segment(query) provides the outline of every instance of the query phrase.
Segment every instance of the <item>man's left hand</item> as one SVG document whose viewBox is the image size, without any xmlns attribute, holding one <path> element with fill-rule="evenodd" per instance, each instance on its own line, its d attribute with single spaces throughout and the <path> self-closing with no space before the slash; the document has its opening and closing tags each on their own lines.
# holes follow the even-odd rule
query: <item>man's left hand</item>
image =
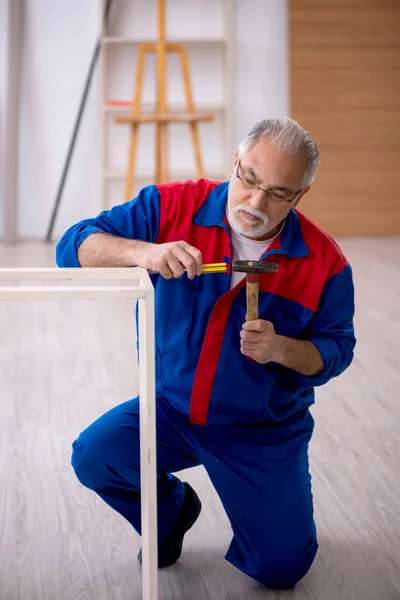
<svg viewBox="0 0 400 600">
<path fill-rule="evenodd" d="M 281 349 L 280 337 L 276 333 L 272 323 L 268 321 L 259 319 L 251 321 L 246 321 L 243 325 L 240 333 L 241 343 L 241 353 L 253 359 L 259 363 L 264 364 L 271 361 L 278 362 Z"/>
</svg>

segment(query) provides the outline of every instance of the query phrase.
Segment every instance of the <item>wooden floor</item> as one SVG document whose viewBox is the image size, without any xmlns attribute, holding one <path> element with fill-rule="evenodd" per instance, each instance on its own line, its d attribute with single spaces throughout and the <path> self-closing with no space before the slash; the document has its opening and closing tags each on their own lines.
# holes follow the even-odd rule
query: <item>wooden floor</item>
<svg viewBox="0 0 400 600">
<path fill-rule="evenodd" d="M 128 524 L 77 482 L 70 466 L 70 445 L 75 436 L 104 410 L 137 394 L 133 306 L 81 301 L 75 304 L 68 302 L 0 303 L 0 600 L 140 600 L 141 578 L 136 556 L 140 541 Z M 342 377 L 317 391 L 317 405 L 312 409 L 317 425 L 311 445 L 311 467 L 320 549 L 310 573 L 290 592 L 268 591 L 233 568 L 223 559 L 230 539 L 230 528 L 220 503 L 201 467 L 181 474 L 195 486 L 205 505 L 197 525 L 187 534 L 181 562 L 159 575 L 160 600 L 400 600 L 400 239 L 375 240 L 345 240 L 341 245 L 353 265 L 357 292 L 356 326 L 358 342 L 354 364 Z M 30 245 L 0 248 L 0 266 L 53 266 L 54 246 Z"/>
</svg>

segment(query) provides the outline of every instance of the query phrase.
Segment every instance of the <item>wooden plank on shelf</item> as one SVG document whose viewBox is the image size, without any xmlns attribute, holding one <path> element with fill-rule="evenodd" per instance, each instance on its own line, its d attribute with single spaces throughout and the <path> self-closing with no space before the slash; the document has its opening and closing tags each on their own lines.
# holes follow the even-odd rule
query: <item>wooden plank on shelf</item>
<svg viewBox="0 0 400 600">
<path fill-rule="evenodd" d="M 213 120 L 214 116 L 212 113 L 200 112 L 191 113 L 181 112 L 170 112 L 163 114 L 151 113 L 147 114 L 135 115 L 131 114 L 127 115 L 120 115 L 115 117 L 115 123 L 157 123 L 188 122 L 209 121 Z"/>
<path fill-rule="evenodd" d="M 224 112 L 226 109 L 224 105 L 220 103 L 214 103 L 216 104 L 209 103 L 197 102 L 196 107 L 199 112 Z M 103 111 L 111 113 L 118 113 L 116 112 L 126 113 L 132 111 L 132 102 L 126 100 L 126 105 L 117 105 L 103 104 L 102 107 Z M 182 112 L 186 110 L 186 107 L 183 102 L 177 102 L 169 101 L 169 109 L 174 112 Z M 154 103 L 149 102 L 147 103 L 142 103 L 141 110 L 142 113 L 154 113 Z"/>
<path fill-rule="evenodd" d="M 171 39 L 166 39 L 167 43 L 175 44 L 180 43 L 186 45 L 193 45 L 200 44 L 198 45 L 217 44 L 225 44 L 227 40 L 223 37 L 191 37 L 193 38 Z M 154 45 L 154 39 L 125 36 L 106 36 L 102 38 L 102 42 L 104 45 L 127 44 L 145 44 Z"/>
</svg>

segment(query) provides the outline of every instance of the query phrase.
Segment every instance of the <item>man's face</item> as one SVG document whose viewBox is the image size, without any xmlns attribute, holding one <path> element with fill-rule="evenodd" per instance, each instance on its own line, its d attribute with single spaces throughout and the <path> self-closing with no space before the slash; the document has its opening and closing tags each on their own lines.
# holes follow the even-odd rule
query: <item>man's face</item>
<svg viewBox="0 0 400 600">
<path fill-rule="evenodd" d="M 302 189 L 302 185 L 305 169 L 305 161 L 303 156 L 292 157 L 283 150 L 272 145 L 268 138 L 262 137 L 240 160 L 237 153 L 231 171 L 231 177 L 228 192 L 228 218 L 232 227 L 241 234 L 252 239 L 268 239 L 277 233 L 280 225 L 291 209 L 297 204 L 308 188 Z"/>
</svg>

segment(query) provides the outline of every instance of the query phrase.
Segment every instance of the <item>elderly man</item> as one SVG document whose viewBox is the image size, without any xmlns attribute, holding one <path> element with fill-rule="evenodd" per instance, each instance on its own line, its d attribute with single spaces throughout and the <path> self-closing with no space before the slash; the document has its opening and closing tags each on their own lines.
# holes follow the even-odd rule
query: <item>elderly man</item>
<svg viewBox="0 0 400 600">
<path fill-rule="evenodd" d="M 201 503 L 194 489 L 171 473 L 203 464 L 220 498 L 232 526 L 233 536 L 225 558 L 247 575 L 272 588 L 293 587 L 309 570 L 318 549 L 308 461 L 308 447 L 314 422 L 309 410 L 314 401 L 314 388 L 341 374 L 351 364 L 355 342 L 353 325 L 354 293 L 351 268 L 335 241 L 296 209 L 303 195 L 309 190 L 318 167 L 319 151 L 310 134 L 289 118 L 268 119 L 255 125 L 236 151 L 229 181 L 221 183 L 205 180 L 178 182 L 146 187 L 131 201 L 75 225 L 64 234 L 57 247 L 57 264 L 61 267 L 126 267 L 138 265 L 155 272 L 156 326 L 158 504 L 159 568 L 173 564 L 180 557 L 184 535 L 200 515 Z M 130 522 L 140 535 L 139 397 L 109 410 L 81 433 L 73 445 L 72 463 L 78 479 Z M 280 264 L 278 273 L 260 275 L 259 320 L 246 322 L 245 275 L 234 272 L 201 275 L 203 263 L 226 262 L 230 266 L 235 259 L 270 261 Z"/>
</svg>

